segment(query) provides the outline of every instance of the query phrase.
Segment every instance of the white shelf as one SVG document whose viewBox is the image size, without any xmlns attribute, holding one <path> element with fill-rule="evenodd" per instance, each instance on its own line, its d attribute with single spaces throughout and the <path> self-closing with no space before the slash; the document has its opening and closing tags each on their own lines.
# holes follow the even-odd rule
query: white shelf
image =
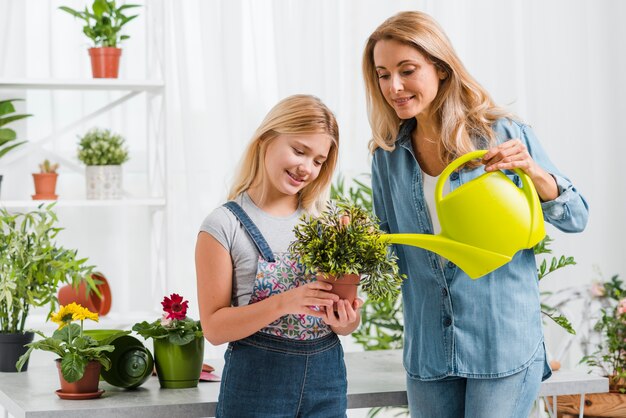
<svg viewBox="0 0 626 418">
<path fill-rule="evenodd" d="M 133 198 L 129 199 L 109 200 L 84 199 L 68 200 L 58 199 L 60 200 L 0 200 L 0 206 L 7 209 L 26 208 L 35 208 L 42 204 L 47 205 L 56 202 L 55 207 L 155 207 L 160 208 L 165 206 L 166 202 L 164 198 Z"/>
<path fill-rule="evenodd" d="M 109 79 L 42 79 L 16 78 L 14 79 L 0 79 L 0 89 L 68 90 L 72 90 L 119 91 L 144 91 L 161 90 L 164 86 L 163 81 L 141 80 Z"/>
</svg>

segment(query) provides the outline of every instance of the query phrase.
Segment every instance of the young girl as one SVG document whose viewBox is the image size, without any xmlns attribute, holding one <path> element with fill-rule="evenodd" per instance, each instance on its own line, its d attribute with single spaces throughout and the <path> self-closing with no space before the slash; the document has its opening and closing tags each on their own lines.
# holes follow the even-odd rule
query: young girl
<svg viewBox="0 0 626 418">
<path fill-rule="evenodd" d="M 392 232 L 432 234 L 440 228 L 433 196 L 433 187 L 446 165 L 458 156 L 477 149 L 489 149 L 482 159 L 454 172 L 445 181 L 447 190 L 457 189 L 487 171 L 504 170 L 515 182 L 520 181 L 511 170 L 518 167 L 530 177 L 540 197 L 545 221 L 565 232 L 578 232 L 584 229 L 588 216 L 587 203 L 571 182 L 553 165 L 529 126 L 513 118 L 493 103 L 485 89 L 467 72 L 442 29 L 430 16 L 420 12 L 402 12 L 383 22 L 368 39 L 363 56 L 363 66 L 370 121 L 374 140 L 372 170 L 373 203 L 383 229 Z M 537 272 L 533 249 L 519 251 L 509 263 L 477 280 L 472 280 L 453 263 L 423 249 L 398 245 L 399 269 L 409 278 L 402 284 L 405 328 L 404 363 L 407 373 L 407 391 L 411 417 L 455 417 L 508 418 L 527 417 L 539 390 L 541 381 L 551 373 L 545 360 Z"/>
<path fill-rule="evenodd" d="M 337 123 L 333 114 L 318 98 L 305 95 L 295 95 L 282 100 L 268 113 L 248 147 L 226 204 L 214 210 L 204 221 L 197 239 L 196 254 L 197 283 L 201 322 L 206 340 L 216 345 L 228 342 L 216 417 L 282 416 L 345 417 L 347 405 L 347 383 L 342 347 L 336 334 L 347 335 L 359 326 L 361 300 L 351 304 L 328 291 L 333 286 L 310 279 L 286 250 L 294 238 L 293 229 L 303 213 L 321 210 L 337 160 L 339 140 Z M 336 301 L 337 313 L 332 311 Z"/>
</svg>

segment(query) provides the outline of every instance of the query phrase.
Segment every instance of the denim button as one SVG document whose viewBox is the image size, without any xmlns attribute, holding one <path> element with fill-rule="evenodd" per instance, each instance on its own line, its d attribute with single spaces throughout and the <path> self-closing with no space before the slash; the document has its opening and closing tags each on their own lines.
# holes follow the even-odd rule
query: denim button
<svg viewBox="0 0 626 418">
<path fill-rule="evenodd" d="M 448 317 L 444 318 L 444 325 L 445 327 L 449 327 L 452 323 L 452 319 Z"/>
<path fill-rule="evenodd" d="M 450 176 L 450 180 L 456 181 L 459 177 L 459 176 L 458 172 L 453 172 Z"/>
<path fill-rule="evenodd" d="M 448 294 L 448 290 L 445 288 L 443 288 L 441 292 L 443 297 L 446 297 Z"/>
<path fill-rule="evenodd" d="M 453 262 L 449 261 L 448 260 L 447 267 L 451 269 L 455 267 L 455 264 Z"/>
</svg>

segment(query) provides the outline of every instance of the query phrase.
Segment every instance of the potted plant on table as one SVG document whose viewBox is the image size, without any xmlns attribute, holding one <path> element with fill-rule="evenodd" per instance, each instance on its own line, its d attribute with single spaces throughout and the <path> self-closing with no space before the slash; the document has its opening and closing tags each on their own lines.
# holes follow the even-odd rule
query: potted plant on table
<svg viewBox="0 0 626 418">
<path fill-rule="evenodd" d="M 22 99 L 10 99 L 6 100 L 0 100 L 0 158 L 1 158 L 10 151 L 26 142 L 27 141 L 13 142 L 17 140 L 17 134 L 13 129 L 6 127 L 9 123 L 32 116 L 29 114 L 15 114 L 16 111 L 13 102 L 17 101 Z M 2 181 L 2 176 L 0 173 L 0 186 Z"/>
<path fill-rule="evenodd" d="M 187 317 L 188 302 L 179 295 L 175 293 L 163 299 L 162 304 L 164 313 L 162 317 L 151 323 L 145 321 L 135 324 L 132 329 L 145 339 L 152 338 L 154 345 L 154 359 L 161 388 L 189 388 L 197 386 L 202 369 L 202 363 L 204 352 L 204 339 L 200 322 Z"/>
<path fill-rule="evenodd" d="M 28 360 L 33 350 L 38 349 L 55 353 L 60 357 L 56 361 L 61 387 L 56 393 L 61 399 L 89 399 L 101 396 L 104 390 L 98 390 L 101 366 L 108 370 L 111 366 L 111 362 L 106 353 L 114 351 L 114 346 L 109 343 L 121 335 L 127 335 L 129 331 L 121 331 L 101 340 L 95 339 L 83 333 L 83 321 L 87 319 L 98 322 L 98 315 L 75 303 L 60 307 L 59 311 L 51 315 L 51 320 L 59 325 L 58 329 L 49 338 L 39 331 L 35 332 L 43 339 L 27 344 L 29 350 L 19 358 L 16 366 L 19 371 Z M 80 320 L 80 325 L 72 322 Z"/>
<path fill-rule="evenodd" d="M 56 214 L 52 211 L 53 203 L 44 208 L 40 206 L 37 210 L 25 213 L 11 213 L 0 207 L 0 372 L 16 372 L 16 360 L 26 351 L 24 345 L 33 341 L 34 333 L 25 330 L 25 324 L 31 308 L 49 306 L 50 314 L 57 308 L 56 292 L 59 285 L 70 283 L 76 286 L 85 281 L 90 289 L 98 293 L 94 282 L 90 276 L 93 267 L 86 264 L 87 259 L 78 258 L 76 250 L 66 249 L 54 241 L 61 228 L 55 226 L 57 219 Z"/>
<path fill-rule="evenodd" d="M 122 50 L 117 47 L 120 42 L 129 38 L 129 35 L 122 35 L 121 28 L 139 15 L 128 16 L 124 14 L 126 10 L 141 6 L 133 4 L 126 4 L 116 7 L 116 1 L 95 0 L 92 5 L 91 12 L 86 6 L 83 12 L 64 6 L 58 8 L 84 21 L 83 33 L 93 42 L 94 47 L 89 49 L 92 67 L 92 74 L 94 78 L 118 78 L 119 62 Z"/>
<path fill-rule="evenodd" d="M 290 251 L 299 257 L 304 267 L 316 275 L 317 279 L 330 282 L 333 286 L 333 291 L 343 298 L 353 301 L 359 283 L 370 300 L 395 299 L 399 293 L 401 284 L 404 276 L 400 274 L 396 261 L 397 257 L 389 251 L 388 245 L 382 238 L 382 232 L 379 228 L 377 218 L 362 207 L 346 202 L 331 203 L 319 216 L 303 215 L 300 223 L 294 228 L 295 240 L 290 246 Z"/>
<path fill-rule="evenodd" d="M 86 199 L 120 199 L 122 195 L 122 169 L 121 165 L 129 159 L 129 153 L 123 137 L 106 129 L 93 128 L 79 138 L 78 149 L 78 159 L 86 165 Z"/>
<path fill-rule="evenodd" d="M 39 163 L 40 173 L 32 173 L 34 182 L 35 194 L 31 196 L 33 200 L 56 200 L 58 197 L 55 192 L 57 179 L 58 175 L 56 171 L 58 168 L 58 163 L 52 163 L 46 158 L 40 165 Z"/>
</svg>

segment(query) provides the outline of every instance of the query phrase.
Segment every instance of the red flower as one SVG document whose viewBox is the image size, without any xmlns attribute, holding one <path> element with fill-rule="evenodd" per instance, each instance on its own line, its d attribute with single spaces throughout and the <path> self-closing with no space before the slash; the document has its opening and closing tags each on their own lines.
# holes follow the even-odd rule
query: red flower
<svg viewBox="0 0 626 418">
<path fill-rule="evenodd" d="M 165 312 L 167 313 L 167 319 L 173 319 L 182 320 L 186 318 L 186 314 L 188 307 L 188 301 L 183 301 L 183 299 L 180 295 L 176 294 L 171 294 L 169 298 L 164 296 L 164 300 L 161 303 Z"/>
</svg>

